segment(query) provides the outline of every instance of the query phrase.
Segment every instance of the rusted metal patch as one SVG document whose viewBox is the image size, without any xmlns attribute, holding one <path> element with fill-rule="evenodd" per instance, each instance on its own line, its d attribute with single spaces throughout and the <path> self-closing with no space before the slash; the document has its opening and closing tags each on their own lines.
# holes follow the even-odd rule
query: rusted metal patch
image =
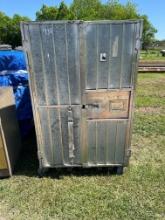
<svg viewBox="0 0 165 220">
<path fill-rule="evenodd" d="M 129 108 L 130 91 L 110 91 L 104 92 L 98 91 L 100 92 L 94 91 L 91 92 L 87 92 L 86 95 L 86 104 L 87 118 L 90 119 L 103 119 L 122 118 L 128 118 Z"/>
</svg>

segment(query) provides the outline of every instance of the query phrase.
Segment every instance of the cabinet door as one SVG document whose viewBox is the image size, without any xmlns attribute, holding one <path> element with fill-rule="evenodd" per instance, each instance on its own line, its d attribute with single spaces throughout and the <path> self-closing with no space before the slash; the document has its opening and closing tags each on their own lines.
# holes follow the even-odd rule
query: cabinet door
<svg viewBox="0 0 165 220">
<path fill-rule="evenodd" d="M 127 146 L 127 138 L 129 111 L 131 91 L 126 91 L 100 90 L 90 91 L 85 91 L 85 100 L 86 104 L 82 110 L 82 134 L 83 164 L 88 166 L 111 165 L 122 165 L 124 162 L 125 150 Z"/>
</svg>

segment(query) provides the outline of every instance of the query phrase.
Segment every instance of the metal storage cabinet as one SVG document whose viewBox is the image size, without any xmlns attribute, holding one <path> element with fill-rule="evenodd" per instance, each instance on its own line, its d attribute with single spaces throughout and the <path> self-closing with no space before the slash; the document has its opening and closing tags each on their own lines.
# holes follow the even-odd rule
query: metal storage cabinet
<svg viewBox="0 0 165 220">
<path fill-rule="evenodd" d="M 27 53 L 30 75 L 30 83 L 38 145 L 38 155 L 40 163 L 40 172 L 43 168 L 56 167 L 66 167 L 81 166 L 85 167 L 114 166 L 118 167 L 118 171 L 121 171 L 123 167 L 127 165 L 130 154 L 130 145 L 133 99 L 136 81 L 137 69 L 137 64 L 142 28 L 142 20 L 127 20 L 125 21 L 95 21 L 93 22 L 73 21 L 26 22 L 21 24 L 22 37 L 24 49 Z"/>
<path fill-rule="evenodd" d="M 13 171 L 16 160 L 17 160 L 21 145 L 21 141 L 20 139 L 18 121 L 17 123 L 16 114 L 15 104 L 12 87 L 0 87 L 0 178 L 5 177 L 11 176 Z"/>
</svg>

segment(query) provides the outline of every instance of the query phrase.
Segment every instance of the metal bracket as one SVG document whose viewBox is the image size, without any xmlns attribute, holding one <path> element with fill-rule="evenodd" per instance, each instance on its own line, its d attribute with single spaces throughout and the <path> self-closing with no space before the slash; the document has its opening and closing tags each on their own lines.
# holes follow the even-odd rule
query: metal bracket
<svg viewBox="0 0 165 220">
<path fill-rule="evenodd" d="M 131 149 L 128 149 L 127 152 L 127 156 L 130 157 L 131 155 Z"/>
<path fill-rule="evenodd" d="M 139 38 L 136 39 L 136 40 L 135 50 L 138 54 L 141 46 L 141 39 Z"/>
</svg>

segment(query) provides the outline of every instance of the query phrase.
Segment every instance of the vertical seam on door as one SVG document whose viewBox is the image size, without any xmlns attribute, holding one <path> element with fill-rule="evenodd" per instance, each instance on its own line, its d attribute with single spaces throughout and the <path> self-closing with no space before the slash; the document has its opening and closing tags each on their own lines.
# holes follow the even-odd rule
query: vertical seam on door
<svg viewBox="0 0 165 220">
<path fill-rule="evenodd" d="M 45 68 L 45 64 L 43 52 L 43 46 L 42 35 L 41 30 L 41 26 L 39 23 L 39 33 L 40 39 L 39 39 L 41 43 L 40 46 L 41 44 L 41 53 L 42 65 L 42 69 L 43 73 L 44 83 L 45 97 L 46 105 L 48 105 L 48 99 L 47 95 L 48 95 L 47 89 L 47 85 L 45 75 L 46 73 Z M 49 107 L 47 107 L 47 112 L 48 122 L 49 126 L 48 124 L 49 130 L 49 138 L 51 146 L 52 160 L 53 163 L 54 161 L 54 155 L 53 146 L 52 135 L 50 123 L 50 118 Z"/>
<path fill-rule="evenodd" d="M 135 51 L 133 50 L 135 50 L 136 36 L 136 27 L 134 23 L 134 28 L 133 37 L 135 38 L 133 38 L 132 53 L 132 64 L 131 79 L 131 86 L 133 89 L 134 85 L 133 86 L 134 82 L 135 66 Z"/>
<path fill-rule="evenodd" d="M 111 68 L 110 69 L 111 65 L 111 61 L 112 57 L 111 52 L 111 37 L 112 35 L 111 34 L 112 28 L 110 23 L 109 30 L 109 63 L 108 76 L 108 86 L 107 87 L 109 90 L 110 86 L 110 82 Z"/>
<path fill-rule="evenodd" d="M 55 71 L 56 83 L 57 91 L 57 95 L 58 105 L 60 105 L 60 94 L 59 96 L 60 91 L 59 93 L 58 78 L 57 68 L 56 59 L 56 49 L 54 37 L 54 26 L 52 23 L 53 33 L 52 37 L 53 43 L 53 47 L 55 58 L 54 56 Z M 63 163 L 63 165 L 65 161 L 64 160 L 64 155 L 63 151 L 64 147 L 63 145 L 62 130 L 61 115 L 61 108 L 56 108 L 58 109 L 59 125 L 60 135 L 61 145 L 62 149 L 61 150 L 61 154 Z"/>
<path fill-rule="evenodd" d="M 120 86 L 119 84 L 120 90 L 122 86 L 122 82 L 123 68 L 123 57 L 124 55 L 123 54 L 124 50 L 123 52 L 124 48 L 124 42 L 125 28 L 125 23 L 123 23 L 122 26 L 122 44 L 121 53 L 120 68 Z"/>
<path fill-rule="evenodd" d="M 67 31 L 67 24 L 65 24 L 65 42 L 66 48 L 65 52 L 66 58 L 66 62 L 67 76 L 68 87 L 69 101 L 69 105 L 71 105 L 71 101 L 70 88 L 70 80 L 68 68 L 68 46 Z"/>
<path fill-rule="evenodd" d="M 114 157 L 114 165 L 116 162 L 116 152 L 117 144 L 118 130 L 118 124 L 119 122 L 117 120 L 116 125 L 116 131 L 115 140 L 115 144 Z"/>
<path fill-rule="evenodd" d="M 98 161 L 97 160 L 98 156 L 97 158 L 98 150 L 98 125 L 96 120 L 95 124 L 96 128 L 96 151 L 95 158 L 96 156 L 95 161 L 97 162 L 95 162 L 97 165 Z"/>
<path fill-rule="evenodd" d="M 96 59 L 97 57 L 96 66 L 96 91 L 98 88 L 98 67 L 99 65 L 98 60 L 99 56 L 98 51 L 99 53 L 98 45 L 98 41 L 99 43 L 98 38 L 98 25 L 100 24 L 96 24 L 96 48 L 97 54 Z"/>
</svg>

